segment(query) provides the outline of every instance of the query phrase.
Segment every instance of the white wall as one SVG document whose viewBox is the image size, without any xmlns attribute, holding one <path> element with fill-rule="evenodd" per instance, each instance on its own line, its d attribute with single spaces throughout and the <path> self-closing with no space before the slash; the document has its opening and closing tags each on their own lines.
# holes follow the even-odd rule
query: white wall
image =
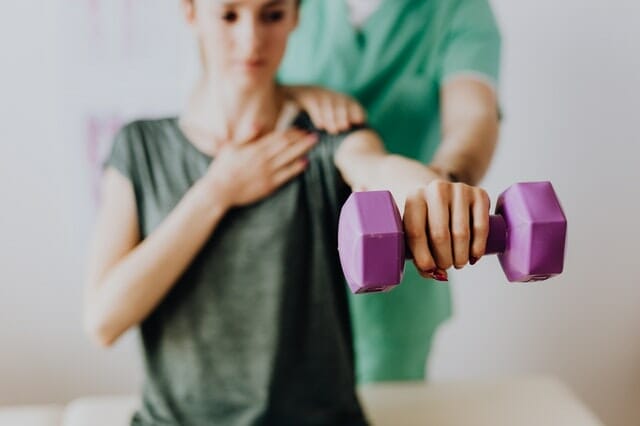
<svg viewBox="0 0 640 426">
<path fill-rule="evenodd" d="M 603 2 L 594 0 L 534 1 L 497 0 L 493 2 L 505 36 L 502 97 L 505 114 L 499 151 L 484 185 L 495 197 L 511 182 L 526 180 L 552 180 L 570 222 L 565 274 L 548 282 L 506 286 L 496 258 L 484 258 L 476 267 L 461 271 L 454 277 L 455 319 L 442 328 L 431 364 L 434 380 L 499 375 L 531 371 L 555 374 L 571 385 L 610 425 L 637 425 L 640 420 L 640 280 L 637 275 L 640 201 L 638 195 L 640 140 L 638 130 L 640 103 L 640 3 L 622 0 Z"/>
<path fill-rule="evenodd" d="M 96 207 L 95 186 L 99 160 L 93 151 L 105 151 L 117 123 L 144 114 L 164 114 L 178 109 L 185 92 L 185 79 L 192 63 L 187 33 L 181 23 L 177 1 L 137 0 L 97 0 L 78 2 L 72 7 L 65 0 L 11 2 L 3 4 L 0 16 L 1 37 L 0 76 L 1 127 L 3 139 L 0 143 L 0 193 L 2 197 L 0 220 L 0 404 L 55 401 L 63 402 L 85 393 L 131 392 L 137 388 L 141 375 L 133 332 L 111 351 L 99 350 L 88 342 L 81 330 L 81 295 L 86 246 Z"/>
<path fill-rule="evenodd" d="M 639 234 L 634 220 L 640 211 L 637 186 L 640 172 L 634 163 L 640 152 L 636 116 L 640 110 L 640 3 L 629 0 L 608 1 L 578 0 L 524 2 L 493 0 L 505 37 L 502 96 L 505 115 L 500 147 L 485 186 L 493 196 L 513 181 L 552 179 L 570 221 L 565 275 L 553 280 L 530 285 L 505 285 L 496 259 L 484 258 L 476 267 L 454 274 L 455 316 L 440 332 L 430 365 L 434 381 L 533 372 L 553 373 L 571 385 L 610 425 L 634 425 L 640 417 L 640 295 L 633 258 Z M 80 304 L 85 247 L 94 211 L 95 158 L 90 150 L 103 146 L 115 122 L 144 113 L 161 114 L 175 110 L 183 98 L 194 57 L 178 15 L 177 1 L 127 0 L 95 0 L 70 4 L 60 1 L 7 2 L 0 17 L 1 78 L 0 83 L 0 196 L 0 404 L 64 401 L 85 393 L 134 392 L 141 376 L 133 333 L 109 352 L 92 348 L 80 331 Z"/>
</svg>

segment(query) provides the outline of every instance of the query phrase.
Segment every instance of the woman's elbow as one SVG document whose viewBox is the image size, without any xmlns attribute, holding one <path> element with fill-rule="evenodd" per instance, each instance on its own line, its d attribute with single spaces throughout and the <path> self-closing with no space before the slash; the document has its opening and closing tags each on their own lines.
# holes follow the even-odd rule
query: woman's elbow
<svg viewBox="0 0 640 426">
<path fill-rule="evenodd" d="M 112 324 L 110 324 L 108 320 L 97 315 L 88 309 L 85 313 L 83 321 L 84 331 L 93 343 L 100 347 L 105 348 L 111 347 L 118 339 L 121 333 L 117 332 Z"/>
</svg>

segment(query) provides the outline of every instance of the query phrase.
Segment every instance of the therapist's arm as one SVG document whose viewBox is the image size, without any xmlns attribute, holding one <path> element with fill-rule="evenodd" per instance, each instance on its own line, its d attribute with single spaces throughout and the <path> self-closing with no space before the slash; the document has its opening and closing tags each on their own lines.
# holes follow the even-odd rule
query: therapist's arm
<svg viewBox="0 0 640 426">
<path fill-rule="evenodd" d="M 488 195 L 483 189 L 462 183 L 455 183 L 445 180 L 430 168 L 417 161 L 397 155 L 387 153 L 379 137 L 372 130 L 359 130 L 346 137 L 335 154 L 335 164 L 346 182 L 356 191 L 387 189 L 391 192 L 403 215 L 403 221 L 409 247 L 413 255 L 414 264 L 422 276 L 447 281 L 446 270 L 453 266 L 462 269 L 468 262 L 475 263 L 484 253 L 488 235 L 489 205 Z"/>
<path fill-rule="evenodd" d="M 448 80 L 441 89 L 442 142 L 435 154 L 429 166 L 443 177 L 472 185 L 478 184 L 487 171 L 494 153 L 497 142 L 499 122 L 497 98 L 494 89 L 487 83 L 475 78 L 462 75 Z"/>
</svg>

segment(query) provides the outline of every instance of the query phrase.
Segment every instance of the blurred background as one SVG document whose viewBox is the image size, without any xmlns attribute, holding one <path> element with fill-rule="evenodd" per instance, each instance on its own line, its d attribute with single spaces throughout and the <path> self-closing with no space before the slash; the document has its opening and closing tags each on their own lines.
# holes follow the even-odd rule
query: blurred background
<svg viewBox="0 0 640 426">
<path fill-rule="evenodd" d="M 528 285 L 506 284 L 496 258 L 489 257 L 453 276 L 455 317 L 440 329 L 429 365 L 433 381 L 510 376 L 523 373 L 546 373 L 562 379 L 609 425 L 637 425 L 640 421 L 640 279 L 637 274 L 640 206 L 638 158 L 640 154 L 640 2 L 629 0 L 540 0 L 533 2 L 494 0 L 493 4 L 504 38 L 500 96 L 504 114 L 499 148 L 490 172 L 482 184 L 493 198 L 514 181 L 552 180 L 570 223 L 565 274 L 550 281 Z M 81 306 L 85 253 L 96 205 L 99 164 L 119 124 L 132 118 L 176 114 L 197 71 L 196 51 L 181 18 L 178 0 L 4 1 L 0 15 L 0 200 L 0 405 L 67 401 L 85 394 L 136 393 L 142 377 L 134 331 L 108 351 L 95 348 L 82 333 Z"/>
</svg>

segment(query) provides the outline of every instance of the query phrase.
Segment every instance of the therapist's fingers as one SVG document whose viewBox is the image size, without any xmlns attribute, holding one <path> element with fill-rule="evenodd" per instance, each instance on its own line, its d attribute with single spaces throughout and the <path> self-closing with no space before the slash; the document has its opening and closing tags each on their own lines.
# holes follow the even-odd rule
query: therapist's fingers
<svg viewBox="0 0 640 426">
<path fill-rule="evenodd" d="M 324 130 L 329 133 L 334 134 L 349 130 L 353 125 L 365 123 L 366 117 L 366 112 L 357 100 L 347 95 L 318 87 L 309 87 L 289 88 L 289 93 L 302 107 L 308 114 L 315 127 L 320 130 Z"/>
<path fill-rule="evenodd" d="M 322 103 L 322 108 L 323 122 L 325 125 L 325 129 L 331 134 L 336 134 L 339 132 L 337 124 L 337 115 L 331 96 L 325 96 Z"/>
<path fill-rule="evenodd" d="M 325 119 L 324 115 L 324 111 L 320 99 L 315 98 L 311 101 L 303 103 L 303 107 L 309 116 L 313 124 L 317 129 L 322 130 L 326 129 Z"/>
<path fill-rule="evenodd" d="M 351 99 L 349 103 L 348 109 L 349 119 L 350 123 L 355 124 L 363 124 L 366 120 L 366 113 L 363 107 L 355 100 Z"/>
<path fill-rule="evenodd" d="M 331 100 L 333 107 L 333 115 L 336 121 L 331 126 L 335 132 L 343 132 L 349 130 L 353 125 L 362 124 L 365 120 L 366 114 L 362 106 L 354 99 L 347 95 L 333 94 L 332 93 Z"/>
<path fill-rule="evenodd" d="M 337 121 L 336 123 L 336 127 L 339 132 L 343 132 L 348 130 L 351 126 L 349 114 L 349 98 L 345 96 L 341 96 L 334 105 L 335 109 L 336 117 Z"/>
</svg>

